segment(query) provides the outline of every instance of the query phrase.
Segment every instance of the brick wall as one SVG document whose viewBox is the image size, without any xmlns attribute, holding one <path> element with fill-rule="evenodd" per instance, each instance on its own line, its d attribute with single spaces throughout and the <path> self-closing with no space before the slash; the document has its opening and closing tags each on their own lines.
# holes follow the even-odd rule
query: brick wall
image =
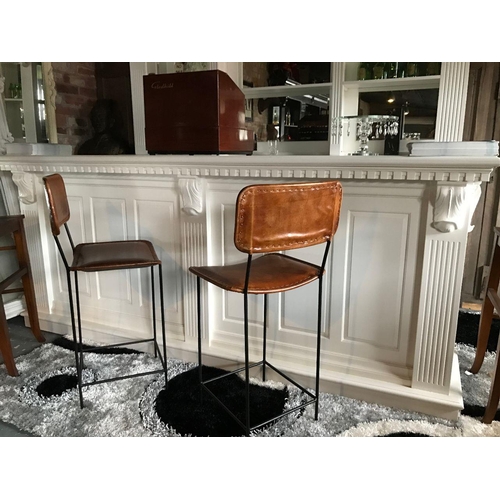
<svg viewBox="0 0 500 500">
<path fill-rule="evenodd" d="M 95 63 L 77 62 L 66 63 L 54 62 L 52 64 L 57 95 L 56 100 L 56 121 L 59 144 L 68 144 L 73 146 L 73 153 L 77 148 L 77 146 L 93 136 L 93 131 L 90 121 L 90 112 L 97 99 L 96 90 Z"/>
</svg>

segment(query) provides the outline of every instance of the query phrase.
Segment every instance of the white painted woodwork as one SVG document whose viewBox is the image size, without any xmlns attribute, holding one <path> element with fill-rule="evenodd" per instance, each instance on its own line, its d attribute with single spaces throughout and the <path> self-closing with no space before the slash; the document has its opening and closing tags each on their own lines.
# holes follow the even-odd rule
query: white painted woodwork
<svg viewBox="0 0 500 500">
<path fill-rule="evenodd" d="M 436 120 L 435 140 L 440 141 L 461 141 L 462 137 L 465 114 L 470 62 L 443 62 L 441 69 L 441 80 L 439 88 L 438 105 Z"/>
<path fill-rule="evenodd" d="M 245 261 L 246 256 L 235 249 L 233 242 L 235 201 L 238 191 L 247 184 L 328 179 L 338 179 L 343 183 L 344 197 L 340 222 L 327 265 L 325 278 L 321 381 L 322 390 L 449 418 L 457 418 L 463 403 L 454 345 L 466 242 L 479 183 L 487 181 L 500 162 L 499 158 L 432 157 L 264 156 L 201 156 L 127 156 L 7 157 L 0 159 L 0 170 L 11 173 L 16 184 L 22 212 L 26 214 L 27 234 L 42 328 L 59 333 L 70 333 L 66 277 L 51 236 L 42 179 L 47 173 L 60 172 L 65 179 L 72 213 L 70 225 L 76 241 L 145 238 L 152 241 L 163 263 L 166 323 L 169 355 L 192 361 L 196 360 L 197 340 L 196 280 L 188 270 L 191 265 L 220 264 Z M 146 338 L 151 330 L 150 294 L 148 270 L 81 275 L 80 280 L 84 338 L 102 342 Z M 293 291 L 269 296 L 269 358 L 307 384 L 313 380 L 317 283 Z M 224 366 L 243 360 L 242 295 L 227 293 L 204 283 L 202 299 L 205 361 Z M 263 298 L 250 298 L 250 356 L 257 360 L 261 350 Z M 301 250 L 299 256 L 319 263 L 323 248 L 315 247 Z M 440 203 L 439 196 L 456 202 Z"/>
<path fill-rule="evenodd" d="M 439 88 L 436 119 L 435 141 L 460 141 L 462 137 L 467 95 L 469 68 L 469 62 L 442 62 L 441 75 L 410 78 L 357 81 L 356 63 L 345 63 L 345 78 L 343 82 L 342 105 L 340 113 L 331 109 L 331 120 L 338 116 L 358 115 L 359 92 L 372 92 L 394 90 Z M 338 141 L 340 154 L 347 154 L 356 150 L 355 133 L 348 136 L 344 134 Z M 370 150 L 377 153 L 372 143 Z"/>
<path fill-rule="evenodd" d="M 131 91 L 132 109 L 134 135 L 135 153 L 137 155 L 147 155 L 145 135 L 145 114 L 144 101 L 143 80 L 143 76 L 149 74 L 151 67 L 151 63 L 139 62 L 129 62 Z"/>
</svg>

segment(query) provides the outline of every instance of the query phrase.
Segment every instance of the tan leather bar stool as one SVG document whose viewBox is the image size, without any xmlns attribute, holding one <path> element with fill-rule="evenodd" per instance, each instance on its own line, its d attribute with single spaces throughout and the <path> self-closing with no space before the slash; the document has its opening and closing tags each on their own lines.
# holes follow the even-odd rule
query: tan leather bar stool
<svg viewBox="0 0 500 500">
<path fill-rule="evenodd" d="M 472 366 L 469 371 L 474 374 L 478 373 L 484 360 L 490 334 L 494 310 L 500 313 L 500 299 L 497 292 L 500 280 L 500 227 L 494 228 L 494 242 L 490 265 L 490 271 L 485 296 L 483 300 L 477 339 L 476 355 Z M 495 416 L 500 398 L 500 363 L 499 359 L 500 345 L 500 338 L 497 346 L 495 368 L 490 390 L 489 398 L 483 418 L 483 423 L 490 424 Z"/>
<path fill-rule="evenodd" d="M 96 384 L 163 372 L 165 377 L 165 385 L 167 385 L 167 367 L 163 288 L 162 265 L 150 241 L 144 240 L 135 240 L 83 243 L 75 246 L 67 224 L 70 217 L 70 211 L 64 181 L 58 173 L 43 177 L 48 199 L 52 232 L 67 274 L 67 278 L 73 338 L 75 345 L 75 356 L 81 409 L 83 406 L 83 387 Z M 137 268 L 151 268 L 151 278 L 153 338 L 110 345 L 107 347 L 115 347 L 133 344 L 153 342 L 155 357 L 159 356 L 163 368 L 156 370 L 95 381 L 88 383 L 82 383 L 82 371 L 84 367 L 84 353 L 95 349 L 83 346 L 79 295 L 78 272 L 101 272 Z M 158 266 L 163 350 L 162 356 L 157 342 L 156 327 L 155 292 L 154 268 Z M 59 239 L 61 226 L 64 226 L 73 254 L 71 264 L 67 259 Z M 71 282 L 71 272 L 74 276 L 76 304 L 76 319 Z"/>
<path fill-rule="evenodd" d="M 0 237 L 10 234 L 14 240 L 14 245 L 0 247 L 0 251 L 15 250 L 19 265 L 19 269 L 3 280 L 0 284 L 0 294 L 4 294 L 24 292 L 25 301 L 31 328 L 36 339 L 40 342 L 46 342 L 40 330 L 35 294 L 28 251 L 27 246 L 23 220 L 25 215 L 0 216 Z M 0 310 L 0 351 L 2 355 L 9 375 L 13 376 L 17 376 L 18 372 L 15 364 L 11 345 L 9 337 L 7 321 L 2 298 Z M 22 288 L 7 288 L 21 278 Z"/>
<path fill-rule="evenodd" d="M 218 266 L 191 267 L 190 271 L 197 276 L 198 332 L 198 352 L 199 380 L 202 388 L 212 396 L 244 430 L 246 435 L 258 428 L 311 404 L 315 404 L 315 419 L 318 420 L 319 402 L 319 393 L 322 287 L 324 270 L 332 239 L 338 227 L 342 195 L 342 185 L 336 181 L 325 182 L 251 185 L 241 190 L 237 198 L 235 223 L 234 244 L 238 250 L 248 255 L 246 263 Z M 266 359 L 267 295 L 298 288 L 318 280 L 318 298 L 315 385 L 314 392 L 303 387 Z M 243 294 L 244 320 L 244 366 L 224 375 L 207 380 L 203 380 L 201 333 L 201 278 L 225 291 Z M 266 378 L 266 366 L 300 389 L 305 401 L 267 421 L 256 424 L 251 422 L 249 378 L 249 369 L 262 365 L 262 379 Z M 245 417 L 242 422 L 210 389 L 210 385 L 222 378 L 241 371 L 245 371 Z M 249 359 L 248 294 L 262 294 L 264 299 L 263 360 L 251 364 Z M 324 243 L 326 245 L 320 266 L 288 255 L 289 251 Z M 253 259 L 254 253 L 265 255 Z"/>
</svg>

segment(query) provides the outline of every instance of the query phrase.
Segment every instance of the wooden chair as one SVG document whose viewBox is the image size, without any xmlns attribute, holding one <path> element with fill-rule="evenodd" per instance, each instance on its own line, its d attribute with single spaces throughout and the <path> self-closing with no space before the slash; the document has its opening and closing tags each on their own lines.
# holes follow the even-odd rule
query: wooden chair
<svg viewBox="0 0 500 500">
<path fill-rule="evenodd" d="M 0 295 L 4 294 L 24 292 L 25 301 L 32 332 L 37 340 L 42 343 L 46 341 L 40 329 L 35 294 L 28 251 L 27 247 L 23 220 L 25 215 L 0 216 L 0 237 L 8 235 L 12 235 L 14 241 L 14 245 L 0 247 L 0 251 L 15 250 L 20 268 L 3 280 L 0 284 Z M 14 376 L 18 376 L 18 372 L 15 364 L 8 330 L 8 326 L 3 302 L 3 298 L 0 309 L 0 351 L 2 355 L 9 375 Z M 18 288 L 7 288 L 21 278 L 22 287 Z"/>
<path fill-rule="evenodd" d="M 494 310 L 500 313 L 500 299 L 497 292 L 500 280 L 500 227 L 494 228 L 494 244 L 491 259 L 489 276 L 485 296 L 483 301 L 478 332 L 476 355 L 472 366 L 469 371 L 474 374 L 478 373 L 482 365 L 486 351 L 490 334 Z M 500 362 L 499 358 L 500 348 L 500 336 L 497 347 L 495 368 L 490 390 L 489 398 L 483 418 L 483 423 L 490 424 L 495 416 L 497 410 L 500 397 Z"/>
<path fill-rule="evenodd" d="M 48 200 L 52 232 L 62 260 L 66 269 L 73 339 L 75 344 L 75 356 L 81 409 L 84 405 L 82 388 L 86 386 L 164 372 L 165 386 L 167 385 L 167 365 L 162 264 L 151 242 L 146 240 L 135 240 L 82 243 L 75 246 L 67 223 L 70 218 L 70 210 L 63 178 L 58 174 L 53 174 L 43 178 Z M 84 367 L 84 352 L 94 351 L 95 347 L 83 347 L 79 290 L 78 273 L 106 272 L 116 270 L 135 269 L 150 268 L 151 274 L 151 293 L 153 337 L 148 339 L 132 341 L 109 345 L 108 347 L 115 347 L 133 344 L 153 343 L 155 357 L 159 355 L 162 365 L 161 369 L 144 372 L 107 379 L 101 379 L 87 383 L 82 383 L 82 371 Z M 158 268 L 163 351 L 162 356 L 157 342 L 156 327 L 155 289 L 154 267 Z M 72 259 L 68 261 L 59 239 L 62 225 L 64 226 L 72 251 Z M 74 305 L 71 280 L 71 272 L 75 283 L 76 315 Z"/>
<path fill-rule="evenodd" d="M 336 181 L 254 185 L 243 188 L 237 197 L 235 222 L 234 243 L 239 251 L 248 254 L 246 263 L 216 266 L 191 267 L 190 271 L 197 276 L 198 332 L 198 355 L 200 386 L 216 399 L 249 436 L 251 431 L 308 405 L 315 404 L 315 419 L 318 420 L 321 327 L 322 279 L 331 242 L 338 226 L 342 196 L 342 185 Z M 201 300 L 200 283 L 201 279 L 227 291 L 243 294 L 244 320 L 244 367 L 227 373 L 223 377 L 245 370 L 245 418 L 240 420 L 208 387 L 222 376 L 203 381 L 201 342 Z M 266 359 L 267 297 L 269 293 L 285 292 L 308 284 L 318 280 L 318 297 L 315 384 L 314 392 L 303 387 Z M 298 388 L 304 397 L 299 405 L 287 410 L 264 423 L 251 424 L 250 407 L 249 369 L 262 365 L 262 377 L 265 381 L 267 367 L 273 370 Z M 249 359 L 248 316 L 248 294 L 260 294 L 264 296 L 263 359 L 251 365 Z M 317 265 L 288 255 L 290 251 L 319 244 L 326 244 L 321 264 Z M 254 260 L 253 254 L 266 254 Z"/>
</svg>

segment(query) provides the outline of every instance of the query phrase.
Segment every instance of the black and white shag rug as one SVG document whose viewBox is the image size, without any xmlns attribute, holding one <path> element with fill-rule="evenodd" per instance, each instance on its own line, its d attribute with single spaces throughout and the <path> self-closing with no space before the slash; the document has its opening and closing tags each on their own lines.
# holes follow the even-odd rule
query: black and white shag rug
<svg viewBox="0 0 500 500">
<path fill-rule="evenodd" d="M 34 435 L 41 436 L 135 436 L 139 437 L 156 436 L 240 436 L 242 430 L 207 396 L 200 399 L 196 365 L 173 359 L 168 359 L 169 389 L 165 392 L 163 374 L 141 377 L 91 386 L 84 389 L 85 408 L 80 410 L 72 341 L 62 338 L 15 359 L 20 377 L 8 377 L 4 366 L 0 364 L 0 419 Z M 437 437 L 500 436 L 500 410 L 491 425 L 482 424 L 481 419 L 488 396 L 500 321 L 494 322 L 491 344 L 479 375 L 469 375 L 465 373 L 474 360 L 478 315 L 461 312 L 459 320 L 456 349 L 459 360 L 465 407 L 458 421 L 450 421 L 325 393 L 321 393 L 319 420 L 314 421 L 314 406 L 308 406 L 300 413 L 295 412 L 256 432 L 255 436 L 287 437 L 424 436 Z M 149 355 L 128 349 L 115 350 L 104 348 L 98 352 L 85 354 L 86 368 L 83 374 L 86 381 L 155 369 L 161 366 L 159 360 Z M 252 422 L 262 422 L 289 405 L 297 405 L 301 396 L 296 388 L 273 382 L 254 382 L 250 398 L 261 403 L 252 410 Z M 216 390 L 238 415 L 242 407 L 240 386 L 243 382 L 238 376 L 226 377 Z M 217 375 L 220 370 L 206 367 L 206 376 Z"/>
</svg>

